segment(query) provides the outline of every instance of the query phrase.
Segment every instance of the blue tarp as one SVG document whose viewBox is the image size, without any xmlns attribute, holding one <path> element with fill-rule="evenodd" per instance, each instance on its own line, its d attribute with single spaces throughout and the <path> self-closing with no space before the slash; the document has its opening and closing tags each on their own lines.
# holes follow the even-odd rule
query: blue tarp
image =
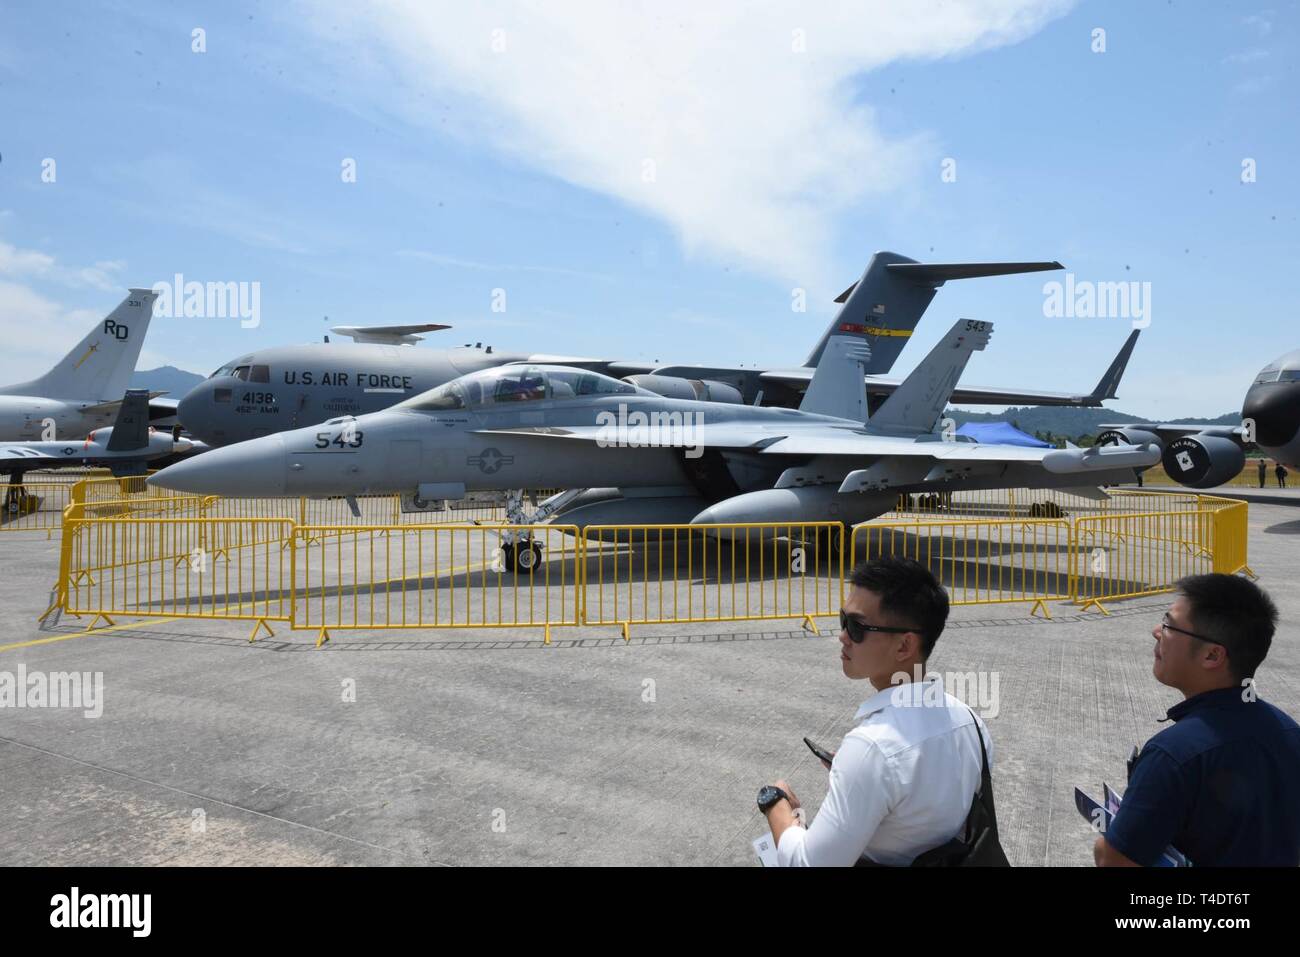
<svg viewBox="0 0 1300 957">
<path fill-rule="evenodd" d="M 957 434 L 971 437 L 982 443 L 1012 445 L 1039 448 L 1049 448 L 1049 444 L 1019 430 L 1007 422 L 971 422 L 961 425 L 957 430 Z"/>
</svg>

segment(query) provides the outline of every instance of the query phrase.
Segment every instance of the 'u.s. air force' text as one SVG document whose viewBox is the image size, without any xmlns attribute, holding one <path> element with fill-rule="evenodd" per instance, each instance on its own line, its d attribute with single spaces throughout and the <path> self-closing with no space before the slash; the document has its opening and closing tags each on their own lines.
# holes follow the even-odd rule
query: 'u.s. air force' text
<svg viewBox="0 0 1300 957">
<path fill-rule="evenodd" d="M 285 371 L 283 375 L 285 384 L 336 386 L 372 389 L 390 389 L 409 390 L 412 385 L 412 377 L 408 375 L 362 372 L 339 372 Z"/>
</svg>

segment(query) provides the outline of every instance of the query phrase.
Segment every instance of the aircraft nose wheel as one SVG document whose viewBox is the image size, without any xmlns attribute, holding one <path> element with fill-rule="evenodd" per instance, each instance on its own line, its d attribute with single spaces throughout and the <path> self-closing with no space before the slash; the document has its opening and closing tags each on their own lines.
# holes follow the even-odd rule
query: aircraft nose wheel
<svg viewBox="0 0 1300 957">
<path fill-rule="evenodd" d="M 517 573 L 530 573 L 534 571 L 540 566 L 542 558 L 542 547 L 539 543 L 529 540 L 507 543 L 502 546 L 505 565 L 509 571 Z"/>
</svg>

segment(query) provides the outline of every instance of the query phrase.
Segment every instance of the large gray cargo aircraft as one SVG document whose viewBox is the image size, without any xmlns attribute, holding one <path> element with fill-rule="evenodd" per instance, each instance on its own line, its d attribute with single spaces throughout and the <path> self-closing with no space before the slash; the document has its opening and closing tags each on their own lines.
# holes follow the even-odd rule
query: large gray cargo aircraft
<svg viewBox="0 0 1300 957">
<path fill-rule="evenodd" d="M 192 434 L 213 445 L 222 445 L 314 424 L 341 415 L 360 415 L 386 408 L 465 374 L 511 363 L 526 362 L 577 367 L 625 379 L 629 384 L 672 398 L 796 408 L 830 337 L 846 337 L 867 344 L 871 358 L 864 366 L 870 407 L 877 408 L 900 383 L 887 375 L 937 291 L 948 280 L 1027 273 L 1063 268 L 1056 262 L 926 264 L 884 251 L 874 255 L 859 281 L 837 298 L 842 307 L 801 368 L 764 370 L 733 367 L 671 366 L 603 359 L 501 352 L 481 346 L 442 350 L 400 348 L 436 326 L 340 327 L 333 330 L 358 340 L 352 343 L 315 343 L 258 350 L 228 362 L 185 396 L 179 407 L 179 419 Z M 1094 406 L 1111 397 L 1137 336 L 1133 333 L 1099 384 L 1089 393 L 1057 393 L 975 386 L 962 386 L 953 393 L 953 402 L 968 403 Z"/>
<path fill-rule="evenodd" d="M 1153 444 L 1162 449 L 1162 464 L 1167 474 L 1182 485 L 1193 488 L 1211 488 L 1227 482 L 1239 474 L 1245 463 L 1245 446 L 1253 442 L 1269 457 L 1300 471 L 1300 350 L 1294 350 L 1273 361 L 1258 373 L 1243 399 L 1241 424 L 1214 426 L 1184 423 L 1133 422 L 1102 425 L 1096 440 L 1097 444 Z"/>
<path fill-rule="evenodd" d="M 899 493 L 1011 487 L 1080 488 L 1131 480 L 1135 471 L 1160 459 L 1155 446 L 1124 445 L 1062 450 L 985 445 L 933 431 L 972 352 L 985 348 L 993 324 L 961 319 L 869 419 L 862 369 L 867 349 L 860 339 L 829 337 L 799 410 L 668 398 L 593 371 L 560 366 L 522 364 L 474 372 L 386 410 L 239 443 L 169 467 L 149 478 L 149 484 L 180 491 L 231 496 L 354 496 L 373 493 L 402 493 L 416 501 L 459 499 L 471 492 L 553 487 L 568 489 L 542 509 L 565 524 L 864 521 L 893 508 Z M 529 568 L 538 557 L 534 543 L 509 541 L 508 565 Z"/>
</svg>

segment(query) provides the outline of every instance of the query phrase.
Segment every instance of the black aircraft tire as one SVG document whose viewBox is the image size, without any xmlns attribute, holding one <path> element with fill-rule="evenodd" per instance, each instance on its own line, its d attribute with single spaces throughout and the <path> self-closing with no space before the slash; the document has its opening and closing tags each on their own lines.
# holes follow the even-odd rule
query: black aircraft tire
<svg viewBox="0 0 1300 957">
<path fill-rule="evenodd" d="M 536 542 L 528 541 L 517 543 L 510 543 L 502 546 L 505 567 L 511 572 L 528 574 L 535 571 L 541 565 L 542 551 L 542 546 Z"/>
</svg>

